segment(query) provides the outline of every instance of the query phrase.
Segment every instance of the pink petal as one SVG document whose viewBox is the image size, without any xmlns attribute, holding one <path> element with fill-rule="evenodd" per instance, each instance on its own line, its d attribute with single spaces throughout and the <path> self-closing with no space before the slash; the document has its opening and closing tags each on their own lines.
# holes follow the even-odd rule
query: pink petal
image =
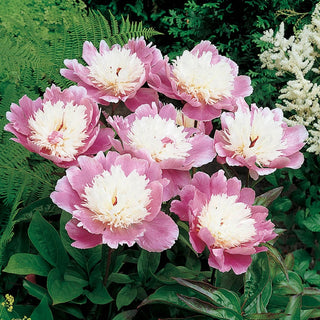
<svg viewBox="0 0 320 320">
<path fill-rule="evenodd" d="M 80 204 L 81 200 L 76 192 L 72 188 L 66 176 L 65 176 L 58 180 L 58 181 L 55 188 L 55 191 L 51 193 L 50 197 L 52 200 L 57 206 L 70 213 L 75 209 L 75 206 Z"/>
<path fill-rule="evenodd" d="M 78 222 L 76 219 L 72 219 L 67 223 L 65 227 L 67 231 L 70 238 L 76 241 L 72 243 L 72 246 L 81 249 L 85 249 L 94 247 L 101 244 L 102 243 L 102 239 L 101 235 L 98 235 L 90 233 L 82 227 L 77 226 Z"/>
<path fill-rule="evenodd" d="M 138 238 L 137 243 L 144 249 L 150 252 L 160 252 L 167 249 L 171 248 L 177 239 L 179 231 L 177 226 L 173 220 L 167 215 L 163 212 L 159 212 L 155 219 L 149 222 L 144 222 L 145 230 L 144 235 Z"/>
</svg>

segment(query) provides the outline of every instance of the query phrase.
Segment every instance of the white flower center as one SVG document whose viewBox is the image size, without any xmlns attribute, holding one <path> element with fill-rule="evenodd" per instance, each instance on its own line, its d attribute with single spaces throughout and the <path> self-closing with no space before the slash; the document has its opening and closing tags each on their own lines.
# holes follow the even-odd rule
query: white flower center
<svg viewBox="0 0 320 320">
<path fill-rule="evenodd" d="M 33 116 L 29 118 L 28 122 L 31 133 L 29 139 L 35 144 L 42 148 L 42 152 L 56 156 L 62 159 L 74 159 L 76 154 L 78 153 L 78 149 L 84 145 L 84 141 L 88 136 L 86 133 L 87 126 L 86 121 L 86 107 L 83 105 L 74 105 L 72 101 L 65 104 L 62 100 L 54 104 L 48 101 L 43 104 L 43 109 L 36 112 Z"/>
<path fill-rule="evenodd" d="M 221 61 L 215 64 L 211 64 L 212 52 L 206 52 L 200 57 L 198 57 L 199 53 L 195 55 L 188 51 L 184 51 L 183 55 L 174 61 L 172 73 L 177 84 L 178 90 L 182 92 L 186 92 L 194 97 L 199 101 L 209 104 L 213 104 L 215 103 L 224 97 L 229 97 L 233 88 L 234 77 L 231 72 L 232 71 L 231 67 L 227 62 Z"/>
<path fill-rule="evenodd" d="M 102 55 L 98 53 L 95 57 L 94 62 L 91 66 L 88 66 L 90 72 L 89 76 L 92 82 L 99 88 L 115 96 L 127 95 L 133 91 L 142 77 L 145 73 L 144 65 L 138 57 L 128 49 L 122 48 L 115 48 Z"/>
<path fill-rule="evenodd" d="M 184 127 L 176 125 L 175 121 L 171 119 L 168 120 L 161 118 L 158 114 L 154 117 L 145 117 L 135 120 L 128 135 L 131 145 L 138 149 L 144 149 L 148 151 L 153 159 L 158 162 L 171 158 L 178 159 L 184 159 L 189 155 L 188 152 L 192 147 L 191 143 L 187 140 L 188 133 L 184 131 Z"/>
<path fill-rule="evenodd" d="M 282 155 L 282 150 L 286 149 L 286 141 L 282 141 L 283 134 L 283 130 L 281 126 L 282 122 L 281 120 L 274 120 L 274 116 L 272 112 L 263 112 L 263 109 L 260 109 L 256 112 L 255 112 L 252 119 L 249 112 L 243 112 L 239 111 L 235 112 L 235 118 L 228 117 L 227 122 L 228 129 L 225 135 L 230 144 L 225 147 L 227 149 L 235 152 L 235 155 L 240 155 L 245 158 L 249 158 L 256 155 L 256 163 L 260 166 L 267 166 L 272 161 Z"/>
<path fill-rule="evenodd" d="M 149 180 L 147 179 L 145 175 L 140 175 L 134 170 L 127 177 L 120 166 L 112 166 L 110 171 L 104 171 L 101 175 L 97 176 L 93 179 L 92 186 L 86 186 L 84 195 L 85 203 L 82 205 L 90 209 L 94 214 L 94 219 L 110 226 L 111 230 L 114 228 L 127 228 L 132 224 L 140 223 L 149 213 L 146 207 L 147 207 L 150 202 L 151 189 L 147 188 Z"/>
<path fill-rule="evenodd" d="M 247 206 L 247 205 L 241 202 L 236 202 L 238 196 L 228 196 L 225 194 L 220 194 L 218 195 L 212 195 L 208 204 L 203 207 L 198 221 L 200 229 L 204 227 L 207 228 L 215 239 L 214 247 L 218 247 L 227 249 L 238 246 L 252 239 L 256 232 L 254 225 L 255 224 L 255 220 L 251 218 L 251 211 Z"/>
</svg>

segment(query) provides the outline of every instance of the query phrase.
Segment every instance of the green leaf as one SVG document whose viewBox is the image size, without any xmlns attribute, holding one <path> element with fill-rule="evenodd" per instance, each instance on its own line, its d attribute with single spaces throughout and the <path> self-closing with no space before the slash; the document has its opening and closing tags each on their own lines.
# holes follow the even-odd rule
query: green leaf
<svg viewBox="0 0 320 320">
<path fill-rule="evenodd" d="M 82 320 L 85 319 L 83 314 L 79 306 L 76 305 L 72 303 L 65 303 L 63 304 L 56 305 L 55 304 L 54 309 L 56 309 L 63 312 L 63 313 L 67 313 L 77 318 Z"/>
<path fill-rule="evenodd" d="M 108 282 L 121 283 L 129 283 L 133 282 L 129 275 L 118 273 L 111 273 L 108 278 Z"/>
<path fill-rule="evenodd" d="M 52 225 L 47 222 L 39 213 L 36 213 L 33 218 L 31 222 L 28 230 L 28 234 L 31 241 L 42 257 L 52 265 L 60 269 L 62 275 L 68 264 L 69 260 L 68 256 L 64 248 L 60 238 L 57 232 Z"/>
<path fill-rule="evenodd" d="M 84 250 L 70 246 L 73 241 L 69 236 L 65 228 L 66 223 L 70 220 L 71 216 L 68 212 L 63 211 L 61 215 L 60 222 L 60 235 L 63 246 L 70 255 L 82 268 L 88 272 L 92 271 L 91 270 L 100 259 L 101 261 L 101 246 L 96 247 Z"/>
<path fill-rule="evenodd" d="M 137 267 L 139 278 L 140 278 L 142 282 L 144 282 L 150 278 L 156 271 L 160 262 L 161 253 L 157 253 L 149 252 L 145 250 L 141 250 L 141 252 L 138 261 Z"/>
<path fill-rule="evenodd" d="M 113 320 L 132 320 L 137 313 L 137 311 L 135 308 L 134 310 L 130 310 L 124 311 L 119 314 L 112 319 Z"/>
<path fill-rule="evenodd" d="M 282 197 L 275 200 L 272 205 L 273 209 L 274 210 L 280 212 L 286 212 L 290 210 L 292 206 L 292 202 L 289 198 L 285 197 Z"/>
<path fill-rule="evenodd" d="M 274 247 L 267 243 L 265 243 L 264 246 L 268 248 L 267 255 L 275 262 L 277 266 L 279 266 L 281 270 L 284 274 L 289 281 L 287 269 L 285 264 L 278 250 L 277 251 Z"/>
<path fill-rule="evenodd" d="M 35 308 L 30 317 L 33 320 L 42 320 L 44 319 L 49 320 L 53 320 L 53 316 L 48 304 L 48 299 L 45 297 L 43 297 L 39 305 Z"/>
<path fill-rule="evenodd" d="M 137 288 L 129 285 L 126 285 L 121 289 L 117 295 L 116 302 L 116 303 L 118 310 L 125 306 L 129 305 L 135 299 L 137 295 Z"/>
<path fill-rule="evenodd" d="M 278 295 L 286 295 L 301 294 L 303 291 L 303 286 L 302 281 L 298 274 L 294 272 L 288 270 L 289 280 L 288 282 L 287 280 L 283 274 L 284 273 L 280 273 L 275 277 L 273 282 L 274 284 L 273 294 Z"/>
<path fill-rule="evenodd" d="M 155 304 L 159 303 L 162 304 L 166 304 L 172 306 L 183 308 L 190 310 L 192 309 L 190 308 L 183 303 L 181 299 L 178 298 L 177 293 L 189 296 L 195 296 L 196 292 L 186 287 L 184 287 L 180 285 L 174 284 L 176 285 L 166 285 L 159 288 L 152 294 L 142 301 L 142 302 L 138 307 L 138 308 L 148 304 Z"/>
<path fill-rule="evenodd" d="M 252 262 L 245 275 L 244 299 L 244 309 L 248 307 L 259 295 L 261 295 L 269 280 L 269 276 L 270 272 L 267 254 L 264 252 L 260 253 L 252 256 Z"/>
<path fill-rule="evenodd" d="M 306 245 L 306 247 L 313 247 L 315 243 L 314 244 L 315 239 L 314 235 L 311 231 L 298 229 L 292 231 L 296 234 L 300 241 Z"/>
<path fill-rule="evenodd" d="M 260 313 L 258 314 L 253 314 L 245 315 L 244 319 L 249 320 L 270 320 L 274 319 L 277 320 L 287 315 L 284 313 Z"/>
<path fill-rule="evenodd" d="M 60 271 L 58 269 L 54 269 L 50 271 L 47 279 L 47 283 L 48 291 L 53 301 L 53 304 L 56 304 L 68 302 L 78 297 L 83 293 L 83 289 L 82 284 L 74 281 L 65 281 L 61 275 Z"/>
<path fill-rule="evenodd" d="M 318 273 L 314 270 L 309 270 L 305 272 L 304 277 L 305 280 L 312 285 L 315 285 L 320 287 L 320 274 L 316 274 Z"/>
<path fill-rule="evenodd" d="M 241 313 L 240 299 L 234 292 L 221 288 L 217 289 L 208 283 L 203 282 L 194 280 L 183 279 L 179 278 L 174 279 L 180 284 L 190 288 L 196 291 L 205 296 L 214 304 L 219 307 L 224 307 L 232 309 L 236 312 Z"/>
<path fill-rule="evenodd" d="M 309 230 L 313 232 L 320 232 L 320 214 L 315 212 L 312 212 L 303 222 L 304 226 Z"/>
<path fill-rule="evenodd" d="M 23 275 L 33 274 L 41 276 L 47 276 L 52 267 L 40 256 L 32 254 L 24 253 L 18 253 L 11 256 L 8 264 L 3 271 L 16 274 Z"/>
<path fill-rule="evenodd" d="M 223 319 L 228 320 L 232 319 L 235 320 L 242 320 L 243 318 L 240 314 L 230 309 L 224 308 L 218 308 L 213 305 L 210 303 L 206 302 L 194 297 L 189 297 L 182 295 L 178 294 L 179 299 L 180 299 L 193 310 L 200 313 L 219 319 Z"/>
<path fill-rule="evenodd" d="M 48 299 L 50 299 L 49 295 L 46 289 L 38 285 L 26 280 L 23 281 L 23 286 L 28 292 L 31 296 L 35 297 L 40 300 L 42 300 L 45 295 Z M 50 303 L 51 305 L 51 300 Z"/>
<path fill-rule="evenodd" d="M 199 272 L 195 272 L 192 270 L 183 266 L 175 266 L 174 264 L 168 263 L 167 263 L 164 268 L 159 271 L 154 277 L 159 281 L 165 284 L 174 284 L 175 282 L 174 277 L 193 279 L 195 278 L 199 278 Z"/>
<path fill-rule="evenodd" d="M 242 288 L 244 284 L 243 275 L 237 275 L 231 270 L 228 272 L 220 272 L 219 270 L 215 270 L 215 285 L 216 287 L 220 287 L 231 290 L 237 292 Z"/>
<path fill-rule="evenodd" d="M 302 299 L 301 295 L 295 295 L 290 297 L 289 302 L 286 308 L 285 313 L 289 315 L 285 317 L 284 316 L 283 320 L 300 320 L 300 312 L 302 304 Z"/>
<path fill-rule="evenodd" d="M 285 257 L 284 263 L 286 267 L 288 270 L 292 270 L 294 266 L 294 255 L 292 253 L 288 253 Z"/>
<path fill-rule="evenodd" d="M 305 287 L 303 290 L 303 295 L 306 296 L 319 296 L 320 298 L 320 289 L 312 287 Z"/>
<path fill-rule="evenodd" d="M 86 295 L 92 303 L 97 304 L 106 304 L 110 303 L 113 299 L 110 295 L 106 288 L 104 286 L 102 282 L 102 280 L 100 283 L 96 284 L 95 289 L 94 287 L 93 291 L 85 291 Z"/>
<path fill-rule="evenodd" d="M 266 192 L 266 193 L 263 194 L 256 197 L 255 200 L 254 204 L 263 206 L 268 207 L 273 201 L 279 197 L 283 189 L 283 187 L 278 187 Z"/>
<path fill-rule="evenodd" d="M 308 252 L 302 249 L 301 249 L 293 252 L 294 258 L 294 266 L 293 270 L 299 274 L 301 276 L 303 276 L 305 272 L 305 271 L 309 269 L 309 266 L 312 260 L 312 259 Z"/>
</svg>

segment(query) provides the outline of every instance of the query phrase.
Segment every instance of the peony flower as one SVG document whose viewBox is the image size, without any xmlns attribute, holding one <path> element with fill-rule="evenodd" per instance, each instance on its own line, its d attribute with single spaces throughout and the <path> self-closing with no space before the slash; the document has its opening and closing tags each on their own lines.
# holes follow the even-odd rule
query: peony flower
<svg viewBox="0 0 320 320">
<path fill-rule="evenodd" d="M 158 99 L 157 92 L 149 88 L 141 88 L 145 83 L 151 67 L 158 60 L 162 58 L 161 54 L 155 46 L 151 47 L 151 42 L 148 46 L 141 37 L 141 39 L 131 40 L 123 47 L 117 44 L 113 45 L 111 49 L 103 39 L 100 43 L 99 53 L 91 42 L 86 41 L 83 46 L 83 59 L 89 66 L 84 66 L 75 59 L 71 60 L 66 59 L 64 62 L 68 69 L 61 69 L 61 74 L 68 79 L 74 81 L 87 89 L 89 94 L 99 103 L 107 106 L 111 102 L 116 103 L 122 100 L 130 110 L 134 111 L 136 107 L 142 103 L 150 103 Z"/>
<path fill-rule="evenodd" d="M 100 128 L 99 122 L 100 112 L 98 105 L 88 96 L 85 88 L 73 86 L 63 91 L 58 87 L 53 84 L 51 88 L 47 88 L 44 94 L 43 99 L 39 98 L 33 101 L 25 95 L 19 102 L 20 106 L 15 104 L 11 104 L 11 112 L 7 112 L 7 118 L 10 122 L 4 129 L 11 132 L 16 136 L 13 140 L 21 144 L 30 151 L 40 154 L 43 157 L 52 161 L 58 166 L 66 168 L 75 164 L 78 156 L 83 154 L 88 155 L 94 154 L 100 151 L 104 151 L 110 148 L 109 135 L 113 135 L 113 131 L 108 128 Z"/>
<path fill-rule="evenodd" d="M 258 245 L 277 237 L 273 230 L 274 225 L 269 221 L 265 221 L 268 214 L 267 208 L 260 206 L 253 206 L 255 195 L 254 189 L 246 188 L 241 189 L 241 182 L 236 178 L 227 180 L 222 169 L 210 177 L 206 174 L 202 172 L 197 172 L 194 176 L 190 185 L 186 185 L 180 192 L 180 200 L 176 200 L 172 201 L 170 210 L 178 215 L 181 220 L 189 221 L 189 225 L 190 229 L 189 234 L 191 243 L 196 252 L 201 253 L 207 245 L 210 253 L 208 262 L 211 267 L 216 268 L 222 272 L 229 271 L 231 268 L 237 274 L 244 273 L 252 262 L 251 254 L 268 250 L 264 247 Z"/>
<path fill-rule="evenodd" d="M 213 128 L 213 126 L 212 121 L 200 121 L 192 119 L 188 117 L 180 110 L 175 110 L 177 111 L 177 115 L 176 120 L 177 125 L 183 126 L 187 128 L 196 128 L 200 130 L 202 132 L 208 135 L 212 132 Z"/>
<path fill-rule="evenodd" d="M 303 146 L 308 134 L 304 126 L 300 125 L 288 127 L 283 118 L 283 112 L 279 109 L 259 108 L 254 104 L 251 105 L 251 110 L 243 99 L 237 101 L 238 109 L 235 113 L 223 113 L 221 117 L 221 122 L 222 130 L 215 132 L 214 140 L 217 153 L 217 161 L 221 163 L 226 163 L 231 166 L 246 166 L 249 170 L 250 176 L 256 180 L 259 175 L 266 175 L 272 173 L 278 168 L 282 168 L 286 167 L 296 169 L 300 167 L 304 160 L 303 154 L 299 151 Z"/>
<path fill-rule="evenodd" d="M 203 165 L 212 161 L 215 155 L 213 144 L 213 139 L 206 135 L 196 128 L 188 128 L 176 125 L 177 112 L 172 104 L 165 105 L 158 110 L 157 106 L 153 103 L 152 105 L 141 105 L 136 111 L 125 118 L 116 116 L 106 119 L 115 130 L 121 141 L 116 139 L 112 139 L 111 143 L 116 150 L 121 153 L 129 153 L 138 158 L 141 158 L 158 164 L 162 170 L 164 177 L 170 179 L 170 184 L 165 189 L 165 193 L 164 197 L 165 201 L 176 195 L 178 191 L 178 188 L 189 182 L 190 176 L 188 171 L 193 167 L 198 167 Z"/>
<path fill-rule="evenodd" d="M 157 165 L 151 164 L 147 160 L 133 158 L 128 154 L 120 155 L 116 152 L 108 152 L 106 156 L 100 151 L 95 157 L 80 156 L 78 160 L 79 167 L 74 166 L 66 170 L 66 176 L 58 181 L 55 192 L 51 193 L 51 198 L 55 204 L 64 210 L 72 214 L 72 219 L 66 224 L 66 229 L 71 239 L 76 240 L 72 245 L 78 248 L 89 248 L 102 244 L 106 244 L 112 248 L 116 248 L 120 245 L 125 244 L 131 246 L 136 243 L 145 250 L 158 252 L 170 248 L 178 237 L 178 228 L 174 221 L 161 210 L 163 187 L 168 182 L 161 177 L 161 171 Z"/>
<path fill-rule="evenodd" d="M 182 55 L 174 60 L 172 65 L 169 64 L 167 57 L 156 62 L 152 67 L 148 83 L 153 88 L 171 98 L 185 101 L 186 102 L 182 110 L 189 118 L 197 120 L 211 120 L 220 116 L 222 108 L 234 112 L 234 102 L 236 98 L 248 96 L 252 93 L 252 88 L 250 85 L 250 78 L 246 76 L 238 76 L 238 66 L 231 60 L 218 54 L 217 48 L 208 41 L 203 41 L 190 51 L 184 51 Z"/>
</svg>

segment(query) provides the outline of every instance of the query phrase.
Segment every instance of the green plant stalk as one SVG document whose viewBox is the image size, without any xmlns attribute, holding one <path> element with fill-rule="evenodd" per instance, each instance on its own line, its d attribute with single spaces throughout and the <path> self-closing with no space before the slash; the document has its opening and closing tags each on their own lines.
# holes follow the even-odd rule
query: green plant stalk
<svg viewBox="0 0 320 320">
<path fill-rule="evenodd" d="M 106 245 L 102 245 L 102 266 L 103 270 L 105 270 L 103 278 L 103 285 L 106 287 L 107 282 L 109 274 L 111 261 L 112 252 L 115 250 L 111 248 Z M 108 250 L 108 254 L 107 252 Z"/>
</svg>

